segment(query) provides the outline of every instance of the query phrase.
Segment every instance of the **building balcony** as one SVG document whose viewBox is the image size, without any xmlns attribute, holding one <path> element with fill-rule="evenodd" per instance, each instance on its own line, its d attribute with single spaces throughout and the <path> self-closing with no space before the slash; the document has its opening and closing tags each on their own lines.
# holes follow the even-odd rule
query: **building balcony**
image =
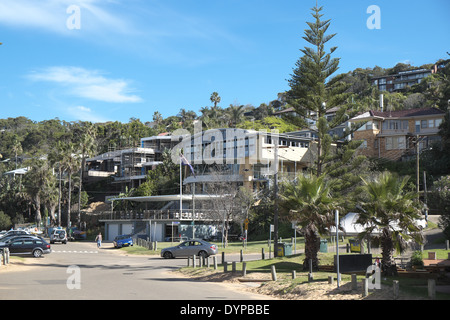
<svg viewBox="0 0 450 320">
<path fill-rule="evenodd" d="M 207 210 L 199 209 L 194 211 L 193 209 L 183 209 L 181 213 L 179 209 L 171 210 L 152 210 L 130 211 L 110 211 L 102 212 L 97 214 L 100 222 L 115 220 L 140 220 L 163 221 L 217 221 L 221 219 L 221 214 L 216 210 Z"/>
</svg>

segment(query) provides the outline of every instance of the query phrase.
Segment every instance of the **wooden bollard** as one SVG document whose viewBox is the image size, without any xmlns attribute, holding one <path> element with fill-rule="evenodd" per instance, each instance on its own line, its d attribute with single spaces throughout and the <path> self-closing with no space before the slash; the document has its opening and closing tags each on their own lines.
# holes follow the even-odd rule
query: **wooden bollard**
<svg viewBox="0 0 450 320">
<path fill-rule="evenodd" d="M 357 276 L 356 274 L 352 274 L 351 277 L 352 286 L 352 290 L 357 290 Z"/>
<path fill-rule="evenodd" d="M 272 279 L 273 281 L 277 281 L 277 279 L 276 270 L 274 265 L 272 265 L 271 268 Z"/>
<path fill-rule="evenodd" d="M 434 300 L 436 297 L 436 283 L 435 279 L 428 279 L 428 296 L 429 298 Z"/>
<path fill-rule="evenodd" d="M 393 280 L 393 299 L 395 300 L 399 299 L 399 281 L 397 280 Z"/>
<path fill-rule="evenodd" d="M 364 278 L 363 281 L 363 297 L 367 297 L 368 296 L 368 292 L 369 280 L 368 278 Z"/>
</svg>

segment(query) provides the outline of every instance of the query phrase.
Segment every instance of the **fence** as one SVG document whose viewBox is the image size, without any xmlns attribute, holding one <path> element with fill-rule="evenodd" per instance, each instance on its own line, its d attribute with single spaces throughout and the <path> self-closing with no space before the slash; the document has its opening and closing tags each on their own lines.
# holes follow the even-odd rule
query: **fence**
<svg viewBox="0 0 450 320">
<path fill-rule="evenodd" d="M 199 210 L 195 212 L 191 209 L 183 209 L 181 214 L 179 210 L 153 210 L 131 211 L 105 211 L 98 214 L 99 220 L 189 220 L 209 220 L 213 221 L 217 220 L 219 216 L 217 213 L 219 211 L 207 210 Z"/>
<path fill-rule="evenodd" d="M 134 239 L 134 243 L 139 246 L 146 248 L 149 250 L 157 250 L 157 241 L 149 241 L 138 237 Z"/>
</svg>

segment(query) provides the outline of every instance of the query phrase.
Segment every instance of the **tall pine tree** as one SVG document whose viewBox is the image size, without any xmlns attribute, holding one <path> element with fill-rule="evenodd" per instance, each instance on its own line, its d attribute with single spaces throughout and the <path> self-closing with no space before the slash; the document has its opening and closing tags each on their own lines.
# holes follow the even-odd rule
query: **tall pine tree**
<svg viewBox="0 0 450 320">
<path fill-rule="evenodd" d="M 315 22 L 307 22 L 309 28 L 304 31 L 303 39 L 313 46 L 299 49 L 304 55 L 298 60 L 289 81 L 288 101 L 300 117 L 315 119 L 317 124 L 312 128 L 317 134 L 317 154 L 313 171 L 318 176 L 326 172 L 325 164 L 335 162 L 340 155 L 332 152 L 332 143 L 340 139 L 343 141 L 351 132 L 349 127 L 345 128 L 344 136 L 330 135 L 333 129 L 342 124 L 357 112 L 357 104 L 353 103 L 346 83 L 342 81 L 343 75 L 332 77 L 339 68 L 339 58 L 330 57 L 338 47 L 331 47 L 327 53 L 325 44 L 334 38 L 335 34 L 326 35 L 331 19 L 323 21 L 321 20 L 323 7 L 319 7 L 317 5 L 311 9 Z M 327 114 L 331 109 L 335 110 L 335 116 L 327 118 Z M 357 144 L 349 147 L 354 150 Z"/>
</svg>

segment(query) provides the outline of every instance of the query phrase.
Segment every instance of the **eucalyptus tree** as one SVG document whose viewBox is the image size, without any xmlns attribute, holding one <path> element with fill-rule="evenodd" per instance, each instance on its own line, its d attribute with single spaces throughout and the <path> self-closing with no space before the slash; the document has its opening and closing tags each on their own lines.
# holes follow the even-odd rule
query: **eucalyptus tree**
<svg viewBox="0 0 450 320">
<path fill-rule="evenodd" d="M 30 198 L 31 202 L 34 207 L 35 211 L 35 220 L 39 228 L 42 219 L 41 210 L 41 205 L 44 203 L 46 195 L 45 190 L 45 186 L 50 179 L 52 175 L 52 171 L 48 163 L 45 159 L 39 158 L 34 158 L 29 161 L 29 166 L 30 168 L 24 178 L 24 183 L 25 189 Z"/>
<path fill-rule="evenodd" d="M 50 153 L 48 159 L 53 168 L 57 169 L 58 173 L 57 177 L 58 181 L 58 218 L 55 222 L 59 226 L 61 226 L 61 210 L 62 188 L 62 179 L 64 168 L 64 163 L 63 165 L 64 158 L 64 154 L 65 142 L 61 141 L 57 141 L 55 146 Z"/>
<path fill-rule="evenodd" d="M 62 157 L 61 164 L 64 171 L 67 175 L 68 181 L 68 188 L 67 211 L 67 227 L 71 226 L 71 205 L 72 183 L 72 174 L 78 170 L 80 161 L 76 153 L 75 155 L 76 150 L 75 145 L 71 143 L 67 143 L 62 146 Z"/>
<path fill-rule="evenodd" d="M 77 222 L 80 223 L 81 221 L 81 199 L 83 179 L 83 174 L 85 166 L 85 161 L 88 156 L 93 154 L 96 150 L 95 129 L 94 125 L 89 122 L 84 122 L 77 138 L 77 143 L 76 148 L 79 153 L 81 158 L 79 170 L 80 181 L 79 182 L 78 199 L 78 203 Z"/>
</svg>

